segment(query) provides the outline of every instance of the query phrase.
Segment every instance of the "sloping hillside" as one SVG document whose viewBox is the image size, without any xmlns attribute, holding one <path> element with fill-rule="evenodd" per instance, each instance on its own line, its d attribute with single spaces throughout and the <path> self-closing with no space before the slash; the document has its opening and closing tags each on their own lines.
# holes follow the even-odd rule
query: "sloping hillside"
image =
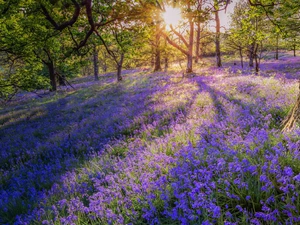
<svg viewBox="0 0 300 225">
<path fill-rule="evenodd" d="M 300 222 L 300 162 L 300 130 L 285 135 L 280 132 L 280 123 L 296 99 L 298 70 L 282 61 L 280 65 L 270 62 L 264 63 L 261 75 L 244 73 L 233 66 L 222 69 L 199 69 L 194 78 L 182 78 L 182 74 L 174 72 L 156 73 L 140 70 L 128 71 L 122 82 L 118 83 L 110 76 L 104 76 L 97 82 L 78 80 L 73 84 L 75 88 L 38 98 L 35 94 L 24 94 L 0 111 L 0 224 L 192 224 L 295 224 Z"/>
</svg>

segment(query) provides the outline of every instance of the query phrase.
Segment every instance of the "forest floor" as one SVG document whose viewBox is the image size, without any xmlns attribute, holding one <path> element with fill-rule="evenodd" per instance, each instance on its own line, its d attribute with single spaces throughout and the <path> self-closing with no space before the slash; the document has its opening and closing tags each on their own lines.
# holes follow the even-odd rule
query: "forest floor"
<svg viewBox="0 0 300 225">
<path fill-rule="evenodd" d="M 32 93 L 20 94 L 6 106 L 0 106 L 0 224 L 228 224 L 300 224 L 300 128 L 285 134 L 280 131 L 280 124 L 296 100 L 300 73 L 300 58 L 286 55 L 277 60 L 261 61 L 261 72 L 256 75 L 247 67 L 243 69 L 232 61 L 225 62 L 223 68 L 216 68 L 206 62 L 195 69 L 195 77 L 184 79 L 178 68 L 165 72 L 153 72 L 143 69 L 127 70 L 124 74 L 124 81 L 117 83 L 114 73 L 101 76 L 99 81 L 94 81 L 92 76 L 72 80 L 73 88 L 62 88 L 56 93 L 40 92 L 41 98 Z"/>
</svg>

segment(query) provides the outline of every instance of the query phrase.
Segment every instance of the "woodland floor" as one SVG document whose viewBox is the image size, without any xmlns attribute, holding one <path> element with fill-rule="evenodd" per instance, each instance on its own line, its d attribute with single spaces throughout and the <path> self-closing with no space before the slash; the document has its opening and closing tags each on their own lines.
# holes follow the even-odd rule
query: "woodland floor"
<svg viewBox="0 0 300 225">
<path fill-rule="evenodd" d="M 0 106 L 0 224 L 228 224 L 300 224 L 300 128 L 284 135 L 280 130 L 280 124 L 296 100 L 300 73 L 300 58 L 285 54 L 278 61 L 271 59 L 261 61 L 261 72 L 255 76 L 251 68 L 241 68 L 238 60 L 225 62 L 223 68 L 215 68 L 207 61 L 196 66 L 194 78 L 183 78 L 179 68 L 174 67 L 167 72 L 152 72 L 147 69 L 124 70 L 124 81 L 117 83 L 114 72 L 100 76 L 100 81 L 94 82 L 92 76 L 78 78 L 71 81 L 75 89 L 68 87 L 60 88 L 57 93 L 39 92 L 39 96 L 33 93 L 22 93 L 6 105 Z"/>
</svg>

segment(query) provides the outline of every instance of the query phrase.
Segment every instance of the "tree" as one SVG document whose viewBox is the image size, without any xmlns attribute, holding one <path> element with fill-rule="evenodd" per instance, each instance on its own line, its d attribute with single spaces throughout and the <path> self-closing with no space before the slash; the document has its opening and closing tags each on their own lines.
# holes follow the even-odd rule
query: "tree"
<svg viewBox="0 0 300 225">
<path fill-rule="evenodd" d="M 66 38 L 64 30 L 67 24 L 75 24 L 71 21 L 58 25 L 54 21 L 51 21 L 57 25 L 55 29 L 50 25 L 44 12 L 48 12 L 46 7 L 52 7 L 57 9 L 63 6 L 53 5 L 56 3 L 46 2 L 47 6 L 42 2 L 39 3 L 20 0 L 13 2 L 16 4 L 10 5 L 5 2 L 1 4 L 0 9 L 2 9 L 1 21 L 2 29 L 6 31 L 1 33 L 2 37 L 0 43 L 0 51 L 7 52 L 23 60 L 23 68 L 27 68 L 35 64 L 35 71 L 27 71 L 38 76 L 42 75 L 43 64 L 48 70 L 48 75 L 51 86 L 51 90 L 55 91 L 57 86 L 56 81 L 59 74 L 55 67 L 59 67 L 58 63 L 72 54 L 67 53 L 70 43 Z M 67 16 L 69 11 L 68 7 L 64 7 L 67 9 L 62 10 Z M 27 73 L 20 74 L 20 76 L 28 76 Z M 13 40 L 14 44 L 9 43 Z M 22 84 L 20 88 L 24 89 Z"/>
<path fill-rule="evenodd" d="M 177 29 L 172 26 L 174 25 L 170 25 L 170 29 L 169 33 L 167 33 L 163 31 L 162 34 L 169 44 L 176 48 L 180 51 L 186 56 L 187 60 L 186 73 L 188 74 L 193 72 L 193 57 L 194 35 L 194 16 L 195 10 L 194 5 L 192 5 L 193 2 L 189 0 L 185 1 L 180 1 L 179 3 L 183 16 L 187 21 L 187 23 L 185 23 L 181 24 L 181 26 L 178 31 Z M 178 43 L 176 43 L 175 39 L 171 37 L 171 35 L 175 35 L 179 40 L 182 44 Z M 184 36 L 183 32 L 187 32 L 186 38 L 185 36 Z"/>
<path fill-rule="evenodd" d="M 98 53 L 99 51 L 96 44 L 94 44 L 93 47 L 93 59 L 94 73 L 94 77 L 95 81 L 98 81 L 99 79 L 99 56 L 98 56 L 99 54 Z"/>
<path fill-rule="evenodd" d="M 37 76 L 41 75 L 42 63 L 48 71 L 49 82 L 51 85 L 51 91 L 57 90 L 57 80 L 59 80 L 61 85 L 65 83 L 65 73 L 61 74 L 65 68 L 66 62 L 68 58 L 72 58 L 71 63 L 81 59 L 73 56 L 82 56 L 89 52 L 88 41 L 94 32 L 102 27 L 119 19 L 123 19 L 125 15 L 112 6 L 118 7 L 122 1 L 115 2 L 96 0 L 95 1 L 89 0 L 80 1 L 76 0 L 55 1 L 45 1 L 47 0 L 34 1 L 16 0 L 13 5 L 8 1 L 0 1 L 1 21 L 1 29 L 6 32 L 1 32 L 0 51 L 8 53 L 22 59 L 24 63 L 24 67 L 30 63 L 38 63 L 39 71 L 35 71 Z M 15 44 L 10 44 L 13 39 Z"/>
<path fill-rule="evenodd" d="M 249 59 L 249 66 L 253 67 L 255 62 L 255 72 L 258 73 L 259 69 L 260 61 L 264 42 L 269 35 L 270 37 L 269 23 L 266 17 L 261 9 L 251 6 L 247 1 L 244 1 L 237 3 L 234 12 L 232 16 L 231 31 L 230 37 L 233 41 L 232 45 L 234 45 L 239 52 L 242 60 L 242 50 L 246 46 Z"/>
<path fill-rule="evenodd" d="M 116 65 L 117 71 L 117 78 L 119 82 L 123 79 L 121 74 L 125 56 L 127 54 L 134 53 L 134 48 L 138 48 L 140 43 L 139 37 L 143 35 L 143 28 L 136 22 L 131 23 L 127 23 L 119 22 L 120 23 L 115 23 L 108 26 L 105 31 L 105 35 L 101 36 L 97 31 L 97 36 L 99 37 L 107 52 L 110 56 Z"/>
<path fill-rule="evenodd" d="M 163 70 L 162 69 L 161 64 L 161 40 L 160 23 L 158 23 L 155 25 L 154 38 L 155 36 L 153 43 L 155 60 L 154 61 L 154 72 Z"/>
<path fill-rule="evenodd" d="M 248 6 L 246 1 L 238 1 L 234 7 L 234 12 L 230 15 L 231 19 L 230 28 L 228 32 L 227 31 L 226 45 L 228 48 L 238 52 L 240 59 L 242 69 L 244 67 L 244 63 L 243 56 L 248 44 L 247 36 L 244 35 L 243 30 L 243 21 L 246 17 L 245 10 Z"/>
<path fill-rule="evenodd" d="M 164 32 L 162 33 L 166 40 L 174 47 L 186 55 L 187 61 L 186 73 L 188 74 L 193 72 L 193 60 L 194 38 L 195 22 L 197 25 L 196 50 L 196 62 L 199 56 L 200 42 L 201 23 L 205 22 L 209 17 L 211 13 L 215 14 L 217 23 L 216 42 L 216 50 L 218 58 L 218 65 L 221 65 L 220 50 L 220 23 L 218 15 L 219 10 L 225 10 L 230 1 L 229 0 L 211 1 L 213 2 L 203 0 L 199 1 L 189 0 L 182 0 L 180 1 L 174 1 L 180 9 L 181 9 L 184 21 L 182 22 L 180 27 L 175 28 L 171 25 L 168 33 Z M 170 1 L 166 2 L 170 4 Z M 176 38 L 172 38 L 173 35 Z M 177 38 L 180 41 L 176 41 Z"/>
<path fill-rule="evenodd" d="M 220 35 L 220 31 L 221 27 L 220 23 L 219 12 L 221 10 L 222 4 L 226 4 L 225 7 L 226 9 L 228 2 L 226 1 L 218 1 L 214 0 L 214 10 L 216 25 L 215 43 L 216 45 L 216 55 L 217 67 L 221 67 L 222 65 L 221 58 Z"/>
<path fill-rule="evenodd" d="M 299 49 L 300 43 L 300 29 L 296 30 L 290 30 L 286 33 L 283 35 L 287 43 L 287 47 L 288 49 L 293 51 L 293 56 L 296 57 L 296 51 L 298 47 Z"/>
<path fill-rule="evenodd" d="M 300 28 L 300 24 L 299 15 L 300 5 L 298 1 L 288 0 L 248 0 L 249 4 L 262 10 L 266 15 L 269 21 L 276 27 L 280 29 L 283 34 L 290 34 L 295 32 L 299 34 Z M 294 106 L 282 123 L 282 129 L 284 132 L 290 130 L 294 128 L 296 123 L 300 121 L 300 91 L 298 97 Z"/>
<path fill-rule="evenodd" d="M 226 47 L 227 45 L 229 49 L 234 49 L 232 50 L 237 51 L 240 58 L 241 67 L 244 68 L 244 57 L 243 59 L 244 52 L 246 48 L 246 44 L 244 40 L 239 36 L 239 32 L 235 30 L 232 27 L 227 34 L 226 39 Z"/>
<path fill-rule="evenodd" d="M 203 36 L 204 29 L 205 29 L 210 17 L 210 14 L 208 9 L 206 5 L 205 6 L 206 2 L 205 0 L 199 0 L 197 4 L 197 8 L 195 21 L 196 27 L 195 29 L 196 33 L 195 54 L 195 63 L 198 63 L 199 59 L 201 55 L 200 42 Z"/>
</svg>

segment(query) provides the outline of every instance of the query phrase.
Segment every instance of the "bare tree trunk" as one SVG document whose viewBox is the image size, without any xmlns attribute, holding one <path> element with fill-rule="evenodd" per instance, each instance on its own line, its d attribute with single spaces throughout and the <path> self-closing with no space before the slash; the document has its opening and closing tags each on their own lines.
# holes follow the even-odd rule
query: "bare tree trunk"
<svg viewBox="0 0 300 225">
<path fill-rule="evenodd" d="M 155 50 L 154 45 L 151 44 L 151 55 L 150 66 L 152 69 L 155 65 Z"/>
<path fill-rule="evenodd" d="M 255 71 L 257 75 L 259 71 L 259 58 L 257 53 L 259 45 L 260 44 L 256 44 L 254 49 L 254 53 L 255 65 Z"/>
<path fill-rule="evenodd" d="M 277 34 L 276 39 L 276 50 L 275 59 L 278 60 L 279 58 L 279 34 Z"/>
<path fill-rule="evenodd" d="M 124 53 L 121 53 L 120 61 L 117 63 L 117 77 L 118 81 L 122 81 L 123 78 L 122 77 L 121 72 L 122 74 L 122 69 L 124 57 Z"/>
<path fill-rule="evenodd" d="M 165 64 L 164 65 L 164 72 L 167 72 L 168 68 L 168 59 L 166 56 L 164 59 Z"/>
<path fill-rule="evenodd" d="M 196 38 L 196 50 L 195 63 L 198 63 L 199 62 L 200 54 L 200 44 L 201 32 L 200 27 L 201 29 L 200 25 L 201 25 L 199 21 L 197 23 L 197 29 L 196 33 L 197 31 Z"/>
<path fill-rule="evenodd" d="M 66 86 L 65 77 L 66 76 L 62 74 L 61 76 L 59 73 L 56 73 L 56 77 L 58 74 L 58 79 L 60 87 L 61 86 Z"/>
<path fill-rule="evenodd" d="M 104 73 L 106 73 L 108 69 L 107 57 L 108 58 L 109 58 L 109 54 L 108 56 L 107 51 L 101 51 L 101 61 L 100 61 L 98 56 L 98 61 L 99 65 Z M 99 51 L 98 52 L 99 54 Z"/>
<path fill-rule="evenodd" d="M 296 43 L 295 45 L 294 43 L 293 48 L 294 57 L 296 57 Z"/>
<path fill-rule="evenodd" d="M 243 68 L 243 59 L 242 48 L 239 48 L 240 59 L 241 63 L 241 67 Z"/>
<path fill-rule="evenodd" d="M 194 21 L 193 23 L 192 19 L 189 19 L 190 30 L 189 39 L 188 49 L 187 62 L 187 67 L 186 71 L 187 75 L 188 73 L 192 73 L 193 71 L 193 52 L 194 36 Z"/>
<path fill-rule="evenodd" d="M 161 53 L 159 48 L 156 48 L 155 56 L 154 71 L 154 72 L 159 71 L 161 71 L 162 70 L 161 65 Z"/>
<path fill-rule="evenodd" d="M 107 71 L 107 67 L 106 63 L 105 63 L 102 68 L 104 73 L 108 72 Z"/>
<path fill-rule="evenodd" d="M 188 74 L 193 72 L 193 64 L 192 66 L 193 60 L 192 55 L 188 55 L 187 58 L 187 66 L 186 73 Z"/>
<path fill-rule="evenodd" d="M 259 71 L 259 67 L 258 58 L 259 57 L 255 56 L 255 71 L 257 75 Z"/>
<path fill-rule="evenodd" d="M 46 64 L 48 68 L 49 75 L 51 88 L 50 91 L 55 91 L 57 90 L 57 86 L 56 75 L 54 69 L 54 65 L 53 61 L 50 61 L 50 62 Z"/>
<path fill-rule="evenodd" d="M 99 71 L 99 61 L 98 52 L 96 44 L 94 44 L 93 49 L 93 57 L 94 73 L 94 77 L 95 81 L 98 81 L 99 79 L 99 75 L 98 77 Z"/>
<path fill-rule="evenodd" d="M 254 65 L 254 54 L 255 46 L 255 42 L 251 44 L 249 48 L 249 67 L 253 67 Z"/>
<path fill-rule="evenodd" d="M 222 66 L 221 59 L 220 41 L 220 23 L 219 12 L 217 9 L 215 13 L 216 27 L 216 54 L 217 66 L 220 67 Z"/>
<path fill-rule="evenodd" d="M 160 31 L 160 27 L 159 22 L 156 26 L 155 43 L 154 48 L 155 46 L 155 58 L 154 67 L 155 65 L 154 69 L 155 73 L 156 71 L 160 71 L 162 70 L 161 65 L 161 51 L 160 46 L 161 48 L 160 43 L 161 41 L 160 40 L 161 36 Z"/>
<path fill-rule="evenodd" d="M 300 93 L 299 91 L 298 97 L 296 102 L 294 106 L 282 123 L 282 131 L 284 132 L 292 130 L 295 126 L 296 123 L 300 121 Z M 299 90 L 300 92 L 300 79 L 299 81 Z"/>
<path fill-rule="evenodd" d="M 182 41 L 187 48 L 188 49 L 183 48 L 177 43 L 169 38 L 168 35 L 163 32 L 161 33 L 169 44 L 176 48 L 184 54 L 187 58 L 187 62 L 186 73 L 188 74 L 193 72 L 193 54 L 194 36 L 194 22 L 192 18 L 189 18 L 189 29 L 190 27 L 189 34 L 189 40 L 187 41 L 183 35 L 181 33 L 177 32 L 173 29 L 172 30 L 175 35 Z M 188 1 L 188 9 L 190 9 L 190 5 Z"/>
</svg>

